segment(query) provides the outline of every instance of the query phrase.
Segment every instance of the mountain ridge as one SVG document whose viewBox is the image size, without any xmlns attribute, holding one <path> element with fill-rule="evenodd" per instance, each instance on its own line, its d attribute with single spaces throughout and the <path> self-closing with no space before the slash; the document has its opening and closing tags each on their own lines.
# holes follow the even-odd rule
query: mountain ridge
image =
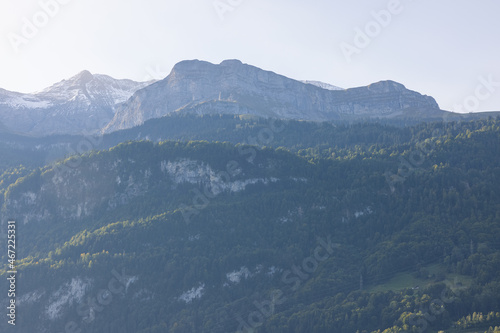
<svg viewBox="0 0 500 333">
<path fill-rule="evenodd" d="M 176 64 L 166 78 L 136 93 L 125 103 L 119 107 L 112 121 L 104 128 L 105 132 L 128 128 L 142 124 L 146 120 L 160 117 L 179 110 L 189 105 L 210 101 L 226 101 L 235 102 L 233 110 L 218 110 L 216 106 L 211 110 L 205 112 L 234 114 L 245 113 L 265 117 L 319 121 L 330 121 L 345 118 L 358 118 L 394 115 L 399 117 L 402 110 L 416 108 L 440 117 L 442 112 L 434 98 L 407 89 L 402 85 L 393 81 L 382 81 L 366 87 L 360 87 L 341 90 L 329 90 L 310 84 L 302 82 L 234 60 L 226 60 L 217 65 L 209 62 L 197 60 L 186 60 Z"/>
<path fill-rule="evenodd" d="M 101 74 L 93 74 L 85 70 L 72 77 L 58 82 L 48 87 L 33 93 L 21 93 L 0 89 L 0 117 L 7 128 L 13 132 L 35 135 L 64 134 L 69 134 L 87 132 L 94 132 L 105 124 L 113 117 L 116 104 L 124 102 L 137 90 L 149 85 L 153 81 L 143 82 L 137 82 L 126 79 L 115 79 L 109 76 Z"/>
<path fill-rule="evenodd" d="M 379 81 L 366 86 L 343 89 L 318 81 L 300 81 L 232 59 L 216 64 L 201 60 L 185 60 L 175 64 L 167 77 L 157 81 L 137 82 L 126 79 L 115 79 L 107 75 L 97 74 L 84 70 L 69 79 L 63 80 L 37 92 L 26 94 L 0 89 L 0 118 L 4 126 L 2 131 L 33 136 L 45 136 L 55 134 L 69 134 L 108 133 L 141 125 L 146 121 L 175 113 L 249 115 L 268 118 L 315 121 L 349 122 L 394 120 L 398 122 L 412 124 L 418 122 L 460 120 L 463 115 L 441 110 L 434 98 L 408 89 L 402 84 L 391 80 Z M 474 113 L 471 118 L 485 118 L 496 113 Z"/>
</svg>

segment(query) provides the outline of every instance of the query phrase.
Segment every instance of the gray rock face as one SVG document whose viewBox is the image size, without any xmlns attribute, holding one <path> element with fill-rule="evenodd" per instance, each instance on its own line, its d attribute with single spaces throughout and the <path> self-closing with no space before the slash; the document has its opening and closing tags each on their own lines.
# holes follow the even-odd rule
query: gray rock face
<svg viewBox="0 0 500 333">
<path fill-rule="evenodd" d="M 344 90 L 344 89 L 330 84 L 318 81 L 302 80 L 300 82 L 313 85 L 324 89 L 331 90 Z"/>
<path fill-rule="evenodd" d="M 440 112 L 439 107 L 434 99 L 409 90 L 402 85 L 392 81 L 382 81 L 368 86 L 343 90 L 324 89 L 313 84 L 298 81 L 233 60 L 227 60 L 217 65 L 202 61 L 194 60 L 177 63 L 165 79 L 135 93 L 129 101 L 119 106 L 113 120 L 103 129 L 106 133 L 139 125 L 148 119 L 160 117 L 173 112 L 193 112 L 202 114 L 237 113 L 244 113 L 267 117 L 324 121 L 347 118 L 397 117 L 407 112 L 427 113 Z"/>
<path fill-rule="evenodd" d="M 83 71 L 72 78 L 55 84 L 50 87 L 38 92 L 30 94 L 24 94 L 0 89 L 0 119 L 8 131 L 36 135 L 61 134 L 78 134 L 98 131 L 113 118 L 116 104 L 124 102 L 136 91 L 152 83 L 153 82 L 136 82 L 129 80 L 117 80 L 105 75 L 93 74 L 87 71 Z"/>
<path fill-rule="evenodd" d="M 103 211 L 109 211 L 128 204 L 136 198 L 145 194 L 149 191 L 161 189 L 174 191 L 179 184 L 204 184 L 214 196 L 224 193 L 244 192 L 249 185 L 258 184 L 266 185 L 280 181 L 278 178 L 261 175 L 256 177 L 246 176 L 242 169 L 235 169 L 235 175 L 228 181 L 221 176 L 222 171 L 201 160 L 186 158 L 171 158 L 157 154 L 146 160 L 125 158 L 120 154 L 116 158 L 104 160 L 82 160 L 77 157 L 56 165 L 42 174 L 38 173 L 31 174 L 29 184 L 24 187 L 12 186 L 5 196 L 5 205 L 0 206 L 0 219 L 5 220 L 12 216 L 19 216 L 19 223 L 50 223 L 56 220 L 67 222 L 80 220 Z M 256 170 L 272 168 L 271 160 L 268 165 L 262 166 Z"/>
</svg>

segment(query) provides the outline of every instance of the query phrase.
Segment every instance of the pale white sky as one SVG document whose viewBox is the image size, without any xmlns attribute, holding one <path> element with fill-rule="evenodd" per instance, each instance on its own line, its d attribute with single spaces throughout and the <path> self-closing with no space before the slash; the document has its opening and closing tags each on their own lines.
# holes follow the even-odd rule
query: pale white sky
<svg viewBox="0 0 500 333">
<path fill-rule="evenodd" d="M 32 92 L 74 75 L 84 69 L 121 78 L 140 80 L 165 77 L 176 62 L 187 59 L 199 59 L 217 63 L 225 59 L 237 58 L 244 62 L 297 79 L 319 80 L 346 88 L 364 85 L 386 79 L 398 81 L 408 88 L 434 97 L 443 109 L 469 111 L 500 110 L 500 0 L 343 0 L 78 0 L 0 0 L 0 87 L 11 91 Z M 380 15 L 377 22 L 373 13 L 383 11 L 391 16 Z M 344 55 L 351 52 L 350 61 Z M 358 28 L 367 36 L 360 35 Z"/>
</svg>

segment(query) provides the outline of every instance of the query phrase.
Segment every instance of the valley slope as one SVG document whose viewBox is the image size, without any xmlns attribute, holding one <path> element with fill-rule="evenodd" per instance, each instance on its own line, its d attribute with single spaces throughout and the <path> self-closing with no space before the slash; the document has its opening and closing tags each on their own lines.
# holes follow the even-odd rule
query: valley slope
<svg viewBox="0 0 500 333">
<path fill-rule="evenodd" d="M 406 326 L 416 331 L 424 327 L 447 329 L 462 317 L 475 312 L 500 312 L 499 247 L 500 126 L 497 119 L 468 122 L 423 124 L 408 128 L 406 134 L 394 127 L 364 124 L 339 130 L 333 148 L 317 146 L 297 151 L 298 155 L 285 149 L 200 141 L 167 142 L 132 141 L 27 171 L 10 169 L 8 186 L 2 190 L 2 220 L 16 218 L 19 238 L 18 312 L 23 315 L 17 327 L 19 332 L 64 332 L 68 326 L 88 332 L 250 332 L 352 332 L 356 330 L 398 332 Z M 285 123 L 278 122 L 260 127 L 254 138 L 273 128 L 274 140 L 290 144 Z M 419 285 L 396 286 L 390 282 L 400 274 L 409 274 Z M 441 300 L 443 306 L 432 319 L 424 314 L 434 306 L 433 300 Z M 396 135 L 405 139 L 400 143 L 382 139 Z M 1 279 L 0 289 L 7 290 L 6 278 Z M 0 302 L 7 307 L 5 295 Z M 0 246 L 6 247 L 3 235 Z"/>
</svg>

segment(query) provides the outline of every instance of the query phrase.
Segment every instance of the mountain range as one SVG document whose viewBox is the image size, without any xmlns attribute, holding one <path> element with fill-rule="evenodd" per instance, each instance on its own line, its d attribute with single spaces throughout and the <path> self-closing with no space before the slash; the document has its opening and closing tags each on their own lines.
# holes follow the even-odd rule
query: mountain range
<svg viewBox="0 0 500 333">
<path fill-rule="evenodd" d="M 218 64 L 195 60 L 188 60 L 176 64 L 168 76 L 161 81 L 137 82 L 129 80 L 117 80 L 107 76 L 84 71 L 75 76 L 36 93 L 24 94 L 0 90 L 0 130 L 39 136 L 55 134 L 76 134 L 102 132 L 107 133 L 140 125 L 147 120 L 174 114 L 245 114 L 269 118 L 320 121 L 334 121 L 393 120 L 415 122 L 462 118 L 484 118 L 491 114 L 483 113 L 463 115 L 441 110 L 433 98 L 408 89 L 402 84 L 392 81 L 382 81 L 363 87 L 344 89 L 317 81 L 299 81 L 234 60 L 226 60 Z"/>
</svg>

